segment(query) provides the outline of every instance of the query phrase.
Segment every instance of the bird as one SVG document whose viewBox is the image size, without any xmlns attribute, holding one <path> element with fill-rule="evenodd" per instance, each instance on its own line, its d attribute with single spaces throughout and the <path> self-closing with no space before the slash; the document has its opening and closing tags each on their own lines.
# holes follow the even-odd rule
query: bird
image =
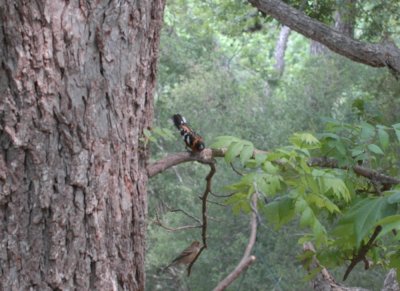
<svg viewBox="0 0 400 291">
<path fill-rule="evenodd" d="M 179 114 L 175 114 L 172 118 L 174 124 L 180 132 L 181 136 L 182 136 L 187 148 L 188 148 L 193 152 L 200 152 L 205 149 L 205 145 L 203 141 L 203 138 L 189 127 L 185 118 Z"/>
<path fill-rule="evenodd" d="M 182 253 L 173 260 L 165 269 L 181 264 L 188 265 L 193 262 L 193 261 L 199 252 L 200 250 L 200 242 L 196 240 L 194 241 L 193 241 L 191 245 L 185 249 Z"/>
</svg>

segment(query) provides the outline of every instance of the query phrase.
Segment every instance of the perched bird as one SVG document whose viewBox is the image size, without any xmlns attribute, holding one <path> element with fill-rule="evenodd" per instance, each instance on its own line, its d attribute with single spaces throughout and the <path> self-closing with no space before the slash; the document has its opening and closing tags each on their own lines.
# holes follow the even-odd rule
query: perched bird
<svg viewBox="0 0 400 291">
<path fill-rule="evenodd" d="M 190 148 L 192 152 L 201 152 L 205 147 L 203 140 L 204 139 L 189 127 L 185 118 L 179 114 L 175 114 L 172 118 L 175 126 L 177 127 L 181 134 L 183 138 L 187 148 Z"/>
<path fill-rule="evenodd" d="M 200 250 L 200 242 L 198 241 L 193 241 L 191 245 L 187 248 L 177 257 L 164 269 L 166 269 L 170 267 L 175 266 L 180 264 L 189 265 L 195 258 Z"/>
</svg>

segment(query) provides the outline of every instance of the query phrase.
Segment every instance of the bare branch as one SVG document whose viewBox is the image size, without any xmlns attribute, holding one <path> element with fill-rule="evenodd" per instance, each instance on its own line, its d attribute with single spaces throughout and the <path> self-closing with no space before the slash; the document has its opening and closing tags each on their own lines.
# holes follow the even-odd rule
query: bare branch
<svg viewBox="0 0 400 291">
<path fill-rule="evenodd" d="M 175 228 L 164 225 L 160 220 L 156 220 L 152 222 L 170 232 L 172 232 L 184 230 L 197 228 L 201 228 L 203 226 L 199 225 L 189 225 L 178 227 Z"/>
<path fill-rule="evenodd" d="M 170 212 L 181 212 L 190 218 L 191 218 L 200 224 L 201 224 L 200 218 L 199 220 L 197 217 L 196 217 L 192 215 L 186 211 L 182 209 L 178 208 L 179 209 L 170 209 Z"/>
<path fill-rule="evenodd" d="M 229 194 L 223 195 L 216 194 L 212 192 L 210 192 L 211 195 L 215 197 L 221 198 L 225 198 L 233 196 L 235 194 L 237 193 L 235 192 L 233 192 Z"/>
<path fill-rule="evenodd" d="M 302 12 L 281 1 L 275 0 L 249 0 L 249 2 L 263 12 L 278 20 L 283 24 L 287 26 L 308 38 L 319 42 L 333 51 L 354 61 L 375 67 L 387 67 L 397 75 L 400 73 L 400 49 L 396 46 L 394 42 L 387 42 L 380 44 L 371 44 L 358 41 L 318 21 L 311 18 Z"/>
<path fill-rule="evenodd" d="M 183 163 L 196 161 L 205 164 L 209 164 L 214 163 L 214 158 L 219 157 L 224 157 L 227 150 L 226 148 L 218 149 L 213 149 L 207 148 L 199 153 L 186 152 L 182 152 L 169 155 L 164 158 L 153 163 L 147 166 L 147 172 L 149 177 L 152 177 L 160 173 L 173 166 Z M 266 153 L 265 151 L 255 150 L 253 154 L 262 153 Z"/>
<path fill-rule="evenodd" d="M 207 248 L 207 199 L 208 195 L 211 191 L 211 182 L 214 175 L 216 171 L 215 165 L 215 161 L 211 159 L 211 163 L 208 163 L 210 167 L 210 171 L 206 178 L 206 188 L 201 199 L 202 199 L 202 235 L 203 245 L 197 255 L 194 259 L 189 265 L 187 271 L 188 269 L 188 276 L 190 276 L 191 270 L 192 267 L 199 257 L 203 251 L 203 250 Z"/>
<path fill-rule="evenodd" d="M 243 173 L 242 173 L 236 169 L 232 162 L 231 161 L 230 165 L 233 171 L 240 176 L 243 176 Z"/>
<path fill-rule="evenodd" d="M 214 291 L 219 291 L 224 290 L 244 271 L 255 261 L 256 257 L 250 255 L 256 240 L 257 224 L 257 193 L 254 193 L 252 196 L 251 206 L 253 210 L 252 214 L 251 223 L 251 231 L 248 243 L 243 256 L 241 260 L 235 269 L 223 280 L 218 284 Z"/>
<path fill-rule="evenodd" d="M 357 264 L 362 261 L 366 261 L 366 257 L 365 257 L 367 253 L 371 248 L 372 247 L 375 240 L 383 228 L 379 225 L 375 228 L 374 232 L 367 243 L 368 244 L 362 245 L 358 251 L 357 255 L 352 258 L 351 262 L 344 275 L 343 280 L 344 281 L 346 280 L 348 276 Z"/>
<path fill-rule="evenodd" d="M 197 225 L 188 225 L 174 228 L 166 225 L 161 221 L 158 214 L 156 214 L 156 219 L 152 221 L 155 224 L 167 230 L 168 231 L 172 232 L 189 229 L 197 228 L 201 228 L 202 226 L 200 223 L 200 220 L 199 220 L 195 217 L 194 217 L 184 211 L 184 210 L 178 209 L 171 212 L 177 211 L 181 211 L 187 215 L 191 218 L 195 220 L 200 224 Z"/>
</svg>

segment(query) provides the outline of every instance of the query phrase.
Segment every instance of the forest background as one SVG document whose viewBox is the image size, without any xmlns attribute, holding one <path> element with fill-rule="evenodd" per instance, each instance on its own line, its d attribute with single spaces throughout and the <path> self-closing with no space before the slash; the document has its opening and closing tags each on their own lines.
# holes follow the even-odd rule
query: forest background
<svg viewBox="0 0 400 291">
<path fill-rule="evenodd" d="M 184 149 L 184 145 L 170 121 L 172 114 L 181 113 L 204 138 L 207 147 L 218 141 L 217 145 L 231 146 L 232 157 L 218 160 L 208 205 L 207 248 L 196 262 L 189 278 L 183 270 L 158 272 L 195 239 L 201 240 L 201 196 L 204 191 L 208 167 L 198 163 L 182 164 L 151 178 L 149 190 L 149 218 L 146 267 L 147 290 L 210 290 L 238 264 L 248 240 L 251 210 L 248 206 L 249 195 L 234 185 L 243 182 L 243 174 L 254 173 L 241 152 L 233 147 L 245 140 L 257 149 L 279 153 L 280 160 L 295 147 L 305 155 L 291 157 L 299 162 L 313 153 L 327 153 L 338 160 L 342 167 L 359 164 L 394 177 L 398 177 L 400 84 L 389 68 L 375 68 L 360 64 L 332 52 L 323 46 L 292 31 L 243 1 L 192 1 L 170 0 L 166 6 L 161 42 L 157 93 L 155 97 L 155 116 L 154 129 L 149 135 L 153 161 Z M 303 165 L 302 173 L 309 171 L 317 186 L 321 187 L 320 179 L 337 179 L 324 195 L 330 202 L 307 198 L 303 207 L 285 182 L 271 188 L 272 175 L 288 180 L 280 171 L 272 168 L 263 172 L 268 173 L 266 191 L 260 191 L 259 201 L 266 200 L 267 211 L 261 207 L 256 242 L 253 251 L 257 261 L 232 285 L 231 290 L 310 290 L 309 278 L 302 255 L 302 243 L 309 239 L 317 243 L 317 249 L 322 250 L 320 260 L 340 283 L 354 252 L 367 242 L 378 225 L 385 228 L 375 246 L 366 254 L 371 266 L 367 271 L 363 262 L 359 263 L 345 281 L 345 285 L 380 290 L 389 267 L 395 267 L 398 260 L 398 238 L 389 231 L 400 227 L 395 188 L 383 193 L 370 181 L 363 180 L 349 171 L 327 170 L 317 173 Z M 350 33 L 360 40 L 370 42 L 393 41 L 400 46 L 400 4 L 396 1 L 289 1 L 291 5 L 332 27 L 341 23 L 350 24 Z M 392 209 L 387 197 L 392 197 L 396 210 Z M 292 189 L 300 189 L 300 182 L 293 182 Z M 241 140 L 225 138 L 221 140 L 218 136 L 233 136 Z M 342 242 L 347 233 L 350 241 Z M 342 232 L 337 230 L 347 224 Z M 306 194 L 314 191 L 305 189 Z"/>
</svg>

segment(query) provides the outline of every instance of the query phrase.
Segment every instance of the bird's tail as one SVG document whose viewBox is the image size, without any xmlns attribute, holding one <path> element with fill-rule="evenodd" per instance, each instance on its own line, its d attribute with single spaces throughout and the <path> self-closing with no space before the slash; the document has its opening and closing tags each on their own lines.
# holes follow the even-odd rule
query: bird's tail
<svg viewBox="0 0 400 291">
<path fill-rule="evenodd" d="M 179 129 L 181 129 L 181 126 L 185 124 L 187 124 L 186 119 L 182 116 L 179 114 L 174 114 L 172 118 L 175 126 Z"/>
</svg>

